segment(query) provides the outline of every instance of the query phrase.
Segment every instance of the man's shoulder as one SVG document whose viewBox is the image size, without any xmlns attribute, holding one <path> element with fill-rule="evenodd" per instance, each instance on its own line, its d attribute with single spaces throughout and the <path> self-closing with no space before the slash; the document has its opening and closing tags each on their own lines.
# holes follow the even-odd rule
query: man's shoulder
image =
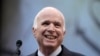
<svg viewBox="0 0 100 56">
<path fill-rule="evenodd" d="M 71 52 L 72 56 L 86 56 L 84 55 L 79 53 L 73 52 Z"/>
<path fill-rule="evenodd" d="M 57 56 L 84 56 L 84 55 L 79 53 L 68 50 L 63 44 L 62 46 L 62 52 Z"/>
</svg>

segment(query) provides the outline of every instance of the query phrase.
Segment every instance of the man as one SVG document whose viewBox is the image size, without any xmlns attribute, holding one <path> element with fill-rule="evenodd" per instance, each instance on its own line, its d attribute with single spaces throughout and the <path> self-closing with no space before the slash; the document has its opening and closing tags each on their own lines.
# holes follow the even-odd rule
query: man
<svg viewBox="0 0 100 56">
<path fill-rule="evenodd" d="M 61 44 L 63 40 L 65 33 L 65 24 L 64 20 L 65 22 L 63 14 L 57 9 L 53 7 L 46 7 L 42 9 L 36 16 L 34 22 L 33 27 L 32 31 L 33 29 L 33 33 L 37 41 L 39 46 L 38 50 L 34 53 L 28 56 L 84 56 L 78 53 L 72 52 L 70 51 Z"/>
</svg>

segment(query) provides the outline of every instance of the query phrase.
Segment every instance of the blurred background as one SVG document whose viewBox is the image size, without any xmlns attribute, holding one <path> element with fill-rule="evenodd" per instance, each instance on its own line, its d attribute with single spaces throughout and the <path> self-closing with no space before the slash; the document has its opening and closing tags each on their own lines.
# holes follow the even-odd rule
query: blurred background
<svg viewBox="0 0 100 56">
<path fill-rule="evenodd" d="M 100 56 L 100 0 L 3 0 L 2 3 L 2 36 L 0 40 L 1 41 L 0 52 L 0 56 L 15 56 L 18 48 L 16 44 L 17 39 L 22 41 L 22 44 L 20 48 L 21 54 L 22 56 L 26 56 L 36 51 L 38 47 L 37 43 L 32 33 L 32 27 L 33 21 L 35 16 L 38 12 L 40 10 L 44 7 L 48 6 L 52 6 L 57 8 L 58 9 L 64 14 L 66 23 L 66 32 L 67 30 L 63 43 L 69 50 L 77 52 L 83 54 L 87 56 Z"/>
</svg>

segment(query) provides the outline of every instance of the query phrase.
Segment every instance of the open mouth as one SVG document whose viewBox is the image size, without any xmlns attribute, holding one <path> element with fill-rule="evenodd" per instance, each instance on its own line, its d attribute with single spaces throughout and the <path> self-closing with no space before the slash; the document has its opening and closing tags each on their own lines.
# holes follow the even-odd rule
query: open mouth
<svg viewBox="0 0 100 56">
<path fill-rule="evenodd" d="M 58 37 L 51 35 L 45 35 L 45 37 L 52 40 L 52 39 L 56 39 Z"/>
</svg>

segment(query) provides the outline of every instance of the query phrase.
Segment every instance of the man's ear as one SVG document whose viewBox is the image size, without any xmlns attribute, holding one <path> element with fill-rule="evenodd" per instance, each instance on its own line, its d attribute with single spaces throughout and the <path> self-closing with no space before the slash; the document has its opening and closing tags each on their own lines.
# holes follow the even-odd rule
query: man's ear
<svg viewBox="0 0 100 56">
<path fill-rule="evenodd" d="M 64 36 L 66 33 L 66 31 L 64 31 Z"/>
<path fill-rule="evenodd" d="M 32 31 L 32 33 L 35 35 L 36 30 L 33 26 Z"/>
</svg>

